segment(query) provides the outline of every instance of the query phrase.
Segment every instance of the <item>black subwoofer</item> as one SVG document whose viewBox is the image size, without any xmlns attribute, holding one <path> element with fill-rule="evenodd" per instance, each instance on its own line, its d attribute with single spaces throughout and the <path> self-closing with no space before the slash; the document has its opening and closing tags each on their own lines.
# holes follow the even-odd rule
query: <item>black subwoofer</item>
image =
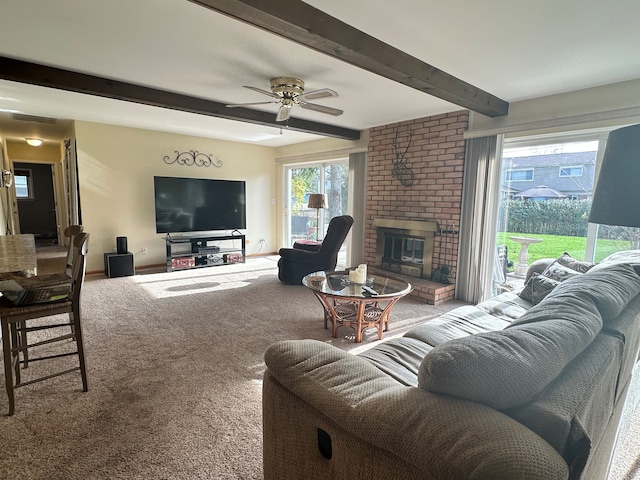
<svg viewBox="0 0 640 480">
<path fill-rule="evenodd" d="M 119 254 L 117 253 L 104 253 L 105 275 L 110 278 L 128 276 L 134 276 L 134 257 L 132 253 Z"/>
</svg>

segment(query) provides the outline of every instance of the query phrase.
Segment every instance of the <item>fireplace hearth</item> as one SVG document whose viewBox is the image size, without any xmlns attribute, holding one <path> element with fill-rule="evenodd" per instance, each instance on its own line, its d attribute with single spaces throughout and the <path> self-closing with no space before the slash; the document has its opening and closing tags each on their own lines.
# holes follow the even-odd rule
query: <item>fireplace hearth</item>
<svg viewBox="0 0 640 480">
<path fill-rule="evenodd" d="M 374 219 L 373 225 L 376 229 L 376 266 L 384 270 L 418 278 L 430 278 L 432 270 L 434 237 L 438 227 L 437 222 L 412 221 L 406 220 Z"/>
</svg>

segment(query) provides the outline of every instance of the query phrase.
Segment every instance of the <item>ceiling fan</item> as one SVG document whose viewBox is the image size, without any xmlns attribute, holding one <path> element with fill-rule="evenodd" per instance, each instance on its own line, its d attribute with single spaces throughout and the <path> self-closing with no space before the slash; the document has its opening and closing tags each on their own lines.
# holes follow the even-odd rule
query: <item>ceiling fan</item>
<svg viewBox="0 0 640 480">
<path fill-rule="evenodd" d="M 279 103 L 280 107 L 276 117 L 276 121 L 284 121 L 289 119 L 291 108 L 295 105 L 305 109 L 311 110 L 331 115 L 338 116 L 343 114 L 342 110 L 309 102 L 309 100 L 338 96 L 336 91 L 326 88 L 304 93 L 304 83 L 300 78 L 282 76 L 270 79 L 271 91 L 264 90 L 256 87 L 248 86 L 244 87 L 274 98 L 270 101 L 246 103 L 240 104 L 230 104 L 226 107 L 239 107 L 243 106 Z"/>
</svg>

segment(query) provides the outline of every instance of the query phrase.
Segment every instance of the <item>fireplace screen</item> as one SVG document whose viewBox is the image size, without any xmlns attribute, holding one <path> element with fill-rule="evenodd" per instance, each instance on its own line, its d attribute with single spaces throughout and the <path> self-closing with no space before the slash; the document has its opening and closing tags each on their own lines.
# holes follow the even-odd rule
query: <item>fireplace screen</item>
<svg viewBox="0 0 640 480">
<path fill-rule="evenodd" d="M 385 234 L 384 239 L 384 248 L 383 259 L 392 260 L 422 265 L 423 261 L 425 246 L 425 241 L 421 238 L 406 238 L 399 235 Z"/>
<path fill-rule="evenodd" d="M 422 276 L 425 250 L 425 239 L 422 237 L 408 237 L 401 234 L 385 233 L 384 236 L 383 247 L 382 264 L 383 268 L 400 272 L 406 273 L 413 276 Z"/>
<path fill-rule="evenodd" d="M 416 277 L 429 278 L 431 274 L 434 236 L 437 226 L 435 222 L 400 221 L 388 219 L 374 219 L 374 225 L 377 231 L 376 246 L 376 265 L 386 270 Z"/>
</svg>

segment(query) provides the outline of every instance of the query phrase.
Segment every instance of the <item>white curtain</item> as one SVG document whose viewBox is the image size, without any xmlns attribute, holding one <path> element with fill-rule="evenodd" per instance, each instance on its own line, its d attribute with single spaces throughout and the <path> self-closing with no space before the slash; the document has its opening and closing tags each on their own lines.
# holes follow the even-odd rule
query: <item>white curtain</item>
<svg viewBox="0 0 640 480">
<path fill-rule="evenodd" d="M 358 265 L 364 262 L 364 231 L 365 225 L 364 221 L 366 190 L 366 179 L 367 157 L 366 152 L 359 152 L 349 154 L 349 191 L 348 195 L 349 203 L 349 211 L 355 220 L 350 232 L 350 248 L 348 248 L 349 256 L 347 260 L 347 265 Z"/>
<path fill-rule="evenodd" d="M 496 254 L 496 232 L 497 204 L 499 199 L 500 167 L 503 139 L 502 135 L 469 139 L 466 143 L 466 149 L 463 186 L 462 214 L 460 232 L 460 242 L 456 285 L 457 299 L 473 303 L 477 303 L 491 297 L 493 278 L 493 267 Z"/>
</svg>

